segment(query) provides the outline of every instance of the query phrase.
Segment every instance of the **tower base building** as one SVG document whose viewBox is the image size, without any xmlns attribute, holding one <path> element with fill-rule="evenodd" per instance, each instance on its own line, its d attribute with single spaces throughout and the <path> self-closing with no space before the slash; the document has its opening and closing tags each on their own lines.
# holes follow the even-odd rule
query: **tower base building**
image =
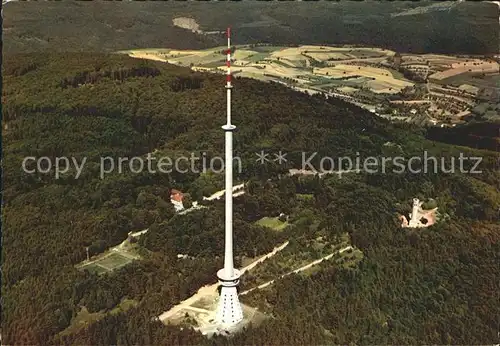
<svg viewBox="0 0 500 346">
<path fill-rule="evenodd" d="M 222 286 L 219 300 L 216 315 L 216 321 L 223 326 L 232 326 L 243 320 L 243 313 L 241 305 L 238 298 L 237 286 L 239 283 L 240 272 L 235 269 L 232 277 L 226 277 L 225 274 L 224 269 L 220 269 L 217 274 L 220 282 Z"/>
</svg>

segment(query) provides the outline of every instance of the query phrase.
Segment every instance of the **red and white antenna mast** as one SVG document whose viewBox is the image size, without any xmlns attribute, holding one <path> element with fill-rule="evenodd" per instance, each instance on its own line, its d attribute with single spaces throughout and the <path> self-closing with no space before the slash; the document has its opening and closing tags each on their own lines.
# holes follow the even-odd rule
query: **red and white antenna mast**
<svg viewBox="0 0 500 346">
<path fill-rule="evenodd" d="M 226 62 L 227 70 L 226 78 L 227 100 L 227 125 L 231 125 L 231 90 L 232 86 L 231 82 L 231 55 L 230 34 L 230 27 L 228 27 L 227 30 L 227 58 Z"/>
</svg>

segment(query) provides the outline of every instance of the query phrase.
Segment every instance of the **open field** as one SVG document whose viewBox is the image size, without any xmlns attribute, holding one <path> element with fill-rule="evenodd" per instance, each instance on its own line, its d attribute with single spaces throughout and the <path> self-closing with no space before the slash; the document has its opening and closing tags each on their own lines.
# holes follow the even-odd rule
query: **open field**
<svg viewBox="0 0 500 346">
<path fill-rule="evenodd" d="M 238 49 L 234 52 L 233 57 L 233 59 L 238 60 L 244 60 L 249 57 L 255 55 L 259 53 L 257 52 L 252 50 Z"/>
<path fill-rule="evenodd" d="M 448 65 L 451 67 L 452 64 L 461 62 L 463 59 L 458 57 L 439 54 L 425 54 L 421 55 L 408 55 L 409 59 L 413 58 L 417 61 L 422 61 L 427 62 L 427 61 L 432 65 Z M 406 59 L 406 54 L 405 56 L 405 61 Z"/>
<path fill-rule="evenodd" d="M 354 64 L 358 61 L 365 61 L 371 58 L 383 59 L 394 55 L 394 52 L 377 48 L 364 48 L 317 46 L 308 45 L 296 47 L 258 46 L 247 46 L 237 46 L 233 59 L 233 73 L 241 77 L 253 78 L 265 81 L 277 81 L 286 84 L 293 81 L 305 86 L 310 85 L 320 89 L 347 86 L 353 88 L 367 88 L 376 93 L 395 94 L 405 87 L 413 85 L 411 81 L 406 80 L 402 75 L 395 75 L 394 70 Z M 188 50 L 184 51 L 174 50 L 146 50 L 128 51 L 129 55 L 133 57 L 157 60 L 185 66 L 191 66 L 198 71 L 225 72 L 225 56 L 221 54 L 222 46 L 211 49 L 196 51 Z M 313 64 L 328 63 L 329 67 L 319 68 L 312 68 Z M 349 76 L 354 79 L 343 79 Z"/>
<path fill-rule="evenodd" d="M 102 319 L 106 314 L 102 311 L 96 312 L 91 314 L 84 305 L 77 314 L 72 320 L 70 325 L 64 330 L 59 335 L 70 335 L 75 333 L 84 328 L 92 323 Z"/>
<path fill-rule="evenodd" d="M 137 306 L 138 302 L 138 301 L 131 299 L 129 299 L 125 298 L 116 306 L 108 313 L 113 314 L 117 314 L 121 312 L 124 312 L 128 310 L 133 307 Z"/>
<path fill-rule="evenodd" d="M 247 57 L 246 60 L 251 63 L 253 63 L 258 62 L 267 58 L 271 55 L 270 54 L 265 52 L 254 52 L 256 53 L 252 55 Z"/>
<path fill-rule="evenodd" d="M 498 86 L 498 81 L 493 78 L 498 75 L 499 63 L 490 59 L 475 57 L 450 56 L 439 54 L 403 54 L 399 63 L 395 62 L 395 51 L 378 48 L 343 46 L 325 46 L 305 45 L 292 47 L 259 45 L 242 45 L 236 47 L 232 62 L 232 73 L 236 76 L 283 84 L 296 90 L 312 94 L 320 93 L 329 96 L 337 97 L 366 109 L 384 118 L 395 111 L 403 116 L 391 120 L 401 119 L 411 122 L 415 119 L 419 124 L 426 123 L 432 125 L 455 124 L 476 104 L 476 96 L 487 100 Z M 184 66 L 190 66 L 194 70 L 224 74 L 226 69 L 225 63 L 224 46 L 199 51 L 189 50 L 146 49 L 123 52 L 133 57 L 163 61 Z M 448 85 L 459 87 L 463 90 L 475 90 L 464 95 L 445 88 Z M 421 90 L 415 94 L 416 89 L 421 88 L 426 79 L 424 96 Z M 401 94 L 404 90 L 415 95 L 409 98 Z M 395 108 L 397 99 L 405 101 Z M 418 101 L 412 105 L 406 101 Z M 407 103 L 407 109 L 400 106 Z"/>
<path fill-rule="evenodd" d="M 432 74 L 429 78 L 440 81 L 445 79 L 466 73 L 499 73 L 499 64 L 496 62 L 474 61 L 472 62 L 467 62 L 453 63 L 450 69 Z"/>
<path fill-rule="evenodd" d="M 336 52 L 323 52 L 313 51 L 315 52 L 311 52 L 303 53 L 307 56 L 319 61 L 334 60 L 347 60 L 353 58 L 351 57 L 353 56 L 342 53 Z"/>
<path fill-rule="evenodd" d="M 386 50 L 374 49 L 376 48 L 370 49 L 356 49 L 349 50 L 349 54 L 357 58 L 374 58 L 389 56 L 394 54 L 394 52 Z"/>
<path fill-rule="evenodd" d="M 104 310 L 92 313 L 89 312 L 85 306 L 82 306 L 81 309 L 71 321 L 70 325 L 64 330 L 59 335 L 70 335 L 75 333 L 93 323 L 100 320 L 107 315 L 114 315 L 119 313 L 124 312 L 137 305 L 139 303 L 135 300 L 129 299 L 123 299 L 120 303 L 111 310 L 109 312 L 105 312 Z"/>
<path fill-rule="evenodd" d="M 463 73 L 465 74 L 456 75 L 449 77 L 445 79 L 441 80 L 440 84 L 452 85 L 457 87 L 461 85 L 469 85 L 474 86 L 480 88 L 497 88 L 500 83 L 500 74 L 490 75 L 483 77 L 469 73 Z"/>
<path fill-rule="evenodd" d="M 109 272 L 109 270 L 108 269 L 103 267 L 96 263 L 95 263 L 82 267 L 82 270 L 87 270 L 92 273 L 95 273 L 99 275 Z"/>
<path fill-rule="evenodd" d="M 282 230 L 288 226 L 288 222 L 284 222 L 280 221 L 278 217 L 270 218 L 272 217 L 263 217 L 263 218 L 257 221 L 256 224 L 259 225 L 266 227 L 271 228 L 277 231 L 281 231 Z"/>
<path fill-rule="evenodd" d="M 168 61 L 164 58 L 162 53 L 150 51 L 135 51 L 128 54 L 131 55 L 129 56 L 136 58 L 153 60 L 158 61 L 166 62 Z"/>
<path fill-rule="evenodd" d="M 394 93 L 398 92 L 403 88 L 407 86 L 413 86 L 412 82 L 394 78 L 391 72 L 386 70 L 386 69 L 362 66 L 338 64 L 334 67 L 318 68 L 312 72 L 317 75 L 328 76 L 336 78 L 357 76 L 371 78 L 372 80 L 367 82 L 364 84 L 374 92 L 379 93 Z"/>
<path fill-rule="evenodd" d="M 283 47 L 279 46 L 256 46 L 251 49 L 253 50 L 260 53 L 271 53 L 283 49 Z"/>
<path fill-rule="evenodd" d="M 386 69 L 352 64 L 343 64 L 322 68 L 310 68 L 315 64 L 335 61 L 339 60 L 343 62 L 362 60 L 366 58 L 381 58 L 393 56 L 395 52 L 374 48 L 335 47 L 306 45 L 297 47 L 259 46 L 238 46 L 233 56 L 234 74 L 243 77 L 255 78 L 262 80 L 273 80 L 284 82 L 280 79 L 296 78 L 300 76 L 304 76 L 317 86 L 325 85 L 342 87 L 343 86 L 370 88 L 376 93 L 396 93 L 406 86 L 413 84 L 400 76 L 395 77 L 393 72 Z M 225 56 L 221 54 L 222 46 L 210 49 L 197 51 L 189 50 L 136 50 L 127 52 L 133 57 L 157 60 L 185 66 L 193 66 L 194 69 L 201 70 L 205 68 L 209 71 L 223 71 L 225 67 Z M 346 76 L 374 78 L 371 82 L 358 80 L 358 82 L 334 80 Z"/>
<path fill-rule="evenodd" d="M 298 194 L 300 193 L 296 194 L 296 197 L 301 200 L 305 201 L 312 200 L 314 199 L 314 195 L 312 194 Z"/>
</svg>

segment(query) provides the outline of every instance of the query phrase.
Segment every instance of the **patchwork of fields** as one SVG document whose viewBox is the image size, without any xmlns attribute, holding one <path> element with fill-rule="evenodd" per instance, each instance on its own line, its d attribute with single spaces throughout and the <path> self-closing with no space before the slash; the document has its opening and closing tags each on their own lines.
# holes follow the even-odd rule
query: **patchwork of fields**
<svg viewBox="0 0 500 346">
<path fill-rule="evenodd" d="M 327 92 L 333 88 L 347 86 L 360 89 L 369 89 L 376 93 L 386 93 L 391 94 L 399 92 L 404 87 L 413 85 L 413 83 L 398 76 L 388 67 L 372 67 L 365 64 L 377 64 L 394 55 L 394 52 L 378 48 L 332 47 L 311 46 L 307 45 L 296 47 L 262 46 L 245 45 L 247 46 L 237 46 L 233 56 L 233 73 L 238 76 L 289 83 L 299 83 L 302 87 L 313 86 L 321 91 Z M 163 61 L 179 65 L 190 66 L 194 69 L 203 71 L 222 72 L 225 68 L 225 60 L 224 47 L 218 47 L 207 50 L 193 51 L 185 51 L 162 49 L 137 50 L 124 52 L 133 57 Z M 347 80 L 343 77 L 360 77 Z"/>
<path fill-rule="evenodd" d="M 341 46 L 316 46 L 308 45 L 288 47 L 265 45 L 243 45 L 233 47 L 232 66 L 233 75 L 284 84 L 293 89 L 311 94 L 321 93 L 325 95 L 337 97 L 369 110 L 381 116 L 398 120 L 403 119 L 414 123 L 453 126 L 463 121 L 477 103 L 484 102 L 495 103 L 498 87 L 499 65 L 497 61 L 483 57 L 466 57 L 435 54 L 399 54 L 393 51 L 380 48 Z M 138 58 L 156 60 L 189 67 L 198 71 L 225 74 L 226 66 L 225 47 L 217 47 L 198 51 L 190 50 L 146 49 L 120 52 Z"/>
</svg>

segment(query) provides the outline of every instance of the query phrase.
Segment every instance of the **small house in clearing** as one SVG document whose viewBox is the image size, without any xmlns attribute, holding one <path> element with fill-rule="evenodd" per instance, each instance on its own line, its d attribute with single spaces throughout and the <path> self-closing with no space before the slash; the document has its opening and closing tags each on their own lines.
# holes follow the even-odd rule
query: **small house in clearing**
<svg viewBox="0 0 500 346">
<path fill-rule="evenodd" d="M 181 191 L 174 189 L 171 190 L 170 198 L 171 202 L 174 206 L 176 212 L 182 211 L 184 209 L 183 202 L 183 194 Z"/>
</svg>

